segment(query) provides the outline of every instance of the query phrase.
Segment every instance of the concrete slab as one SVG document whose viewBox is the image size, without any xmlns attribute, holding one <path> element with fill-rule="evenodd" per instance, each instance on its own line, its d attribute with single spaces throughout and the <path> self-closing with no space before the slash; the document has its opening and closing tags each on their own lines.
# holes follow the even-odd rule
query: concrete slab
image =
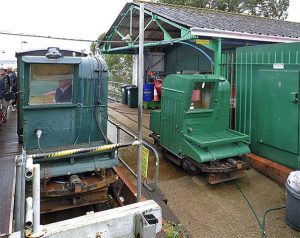
<svg viewBox="0 0 300 238">
<path fill-rule="evenodd" d="M 213 185 L 208 184 L 205 177 L 197 176 L 191 176 L 187 174 L 181 169 L 166 159 L 162 157 L 160 171 L 160 189 L 168 199 L 168 204 L 192 237 L 261 237 L 261 233 L 259 225 L 250 207 L 238 187 L 239 186 L 251 205 L 261 224 L 264 215 L 267 210 L 285 205 L 285 189 L 268 178 L 253 169 L 246 172 L 246 176 L 240 179 L 219 184 Z M 285 222 L 285 209 L 270 212 L 267 216 L 265 229 L 268 237 L 300 237 L 300 233 L 290 228 Z M 126 105 L 115 103 L 110 105 L 109 114 L 112 119 L 121 123 L 131 130 L 137 132 L 137 109 L 129 109 Z M 134 151 L 122 150 L 121 155 L 134 169 L 136 165 L 136 157 L 132 155 Z M 150 134 L 149 125 L 149 111 L 145 110 L 143 125 L 143 134 L 146 140 L 152 141 L 147 135 Z M 149 164 L 149 183 L 153 175 L 153 170 L 151 164 Z"/>
</svg>

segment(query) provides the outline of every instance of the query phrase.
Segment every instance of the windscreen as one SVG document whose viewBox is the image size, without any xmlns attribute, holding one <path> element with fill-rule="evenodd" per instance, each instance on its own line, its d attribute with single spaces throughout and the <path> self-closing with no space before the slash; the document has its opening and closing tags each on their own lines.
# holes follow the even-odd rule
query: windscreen
<svg viewBox="0 0 300 238">
<path fill-rule="evenodd" d="M 74 65 L 58 64 L 32 64 L 30 67 L 30 86 L 29 104 L 32 105 L 50 104 L 65 103 L 72 103 L 73 88 L 74 72 Z"/>
<path fill-rule="evenodd" d="M 208 109 L 210 106 L 210 102 L 212 97 L 215 84 L 216 83 L 208 82 L 196 82 L 194 85 L 194 87 L 192 93 L 192 97 L 191 101 L 190 110 L 199 109 Z"/>
</svg>

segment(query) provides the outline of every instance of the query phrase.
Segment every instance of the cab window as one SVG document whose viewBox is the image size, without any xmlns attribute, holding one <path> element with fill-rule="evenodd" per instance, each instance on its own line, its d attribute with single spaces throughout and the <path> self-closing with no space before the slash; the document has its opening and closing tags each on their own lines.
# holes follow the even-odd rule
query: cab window
<svg viewBox="0 0 300 238">
<path fill-rule="evenodd" d="M 215 84 L 216 83 L 208 82 L 196 82 L 194 85 L 194 87 L 192 92 L 191 101 L 190 110 L 199 109 L 209 109 L 210 106 L 210 102 L 212 97 Z"/>
<path fill-rule="evenodd" d="M 29 104 L 32 105 L 50 104 L 67 103 L 72 103 L 73 88 L 74 72 L 74 65 L 50 64 L 32 64 L 30 67 L 30 86 Z"/>
</svg>

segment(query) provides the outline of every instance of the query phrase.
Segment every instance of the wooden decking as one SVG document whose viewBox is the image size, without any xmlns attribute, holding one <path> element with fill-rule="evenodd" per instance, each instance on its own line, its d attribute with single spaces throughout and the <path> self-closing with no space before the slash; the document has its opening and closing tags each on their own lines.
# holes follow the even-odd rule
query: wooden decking
<svg viewBox="0 0 300 238">
<path fill-rule="evenodd" d="M 8 114 L 6 123 L 1 123 L 0 128 L 0 234 L 6 234 L 11 232 L 11 221 L 12 219 L 11 212 L 13 209 L 13 195 L 14 193 L 13 188 L 15 173 L 15 156 L 21 151 L 21 147 L 18 143 L 16 128 L 17 113 L 9 111 Z"/>
</svg>

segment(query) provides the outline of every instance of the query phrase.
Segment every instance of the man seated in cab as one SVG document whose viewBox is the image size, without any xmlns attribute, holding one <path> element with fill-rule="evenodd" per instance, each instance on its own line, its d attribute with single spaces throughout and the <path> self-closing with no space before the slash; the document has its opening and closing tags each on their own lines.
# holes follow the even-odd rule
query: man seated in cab
<svg viewBox="0 0 300 238">
<path fill-rule="evenodd" d="M 55 94 L 55 102 L 58 103 L 71 102 L 72 96 L 72 80 L 70 79 L 61 79 L 63 80 L 59 80 L 59 87 L 56 89 Z"/>
</svg>

